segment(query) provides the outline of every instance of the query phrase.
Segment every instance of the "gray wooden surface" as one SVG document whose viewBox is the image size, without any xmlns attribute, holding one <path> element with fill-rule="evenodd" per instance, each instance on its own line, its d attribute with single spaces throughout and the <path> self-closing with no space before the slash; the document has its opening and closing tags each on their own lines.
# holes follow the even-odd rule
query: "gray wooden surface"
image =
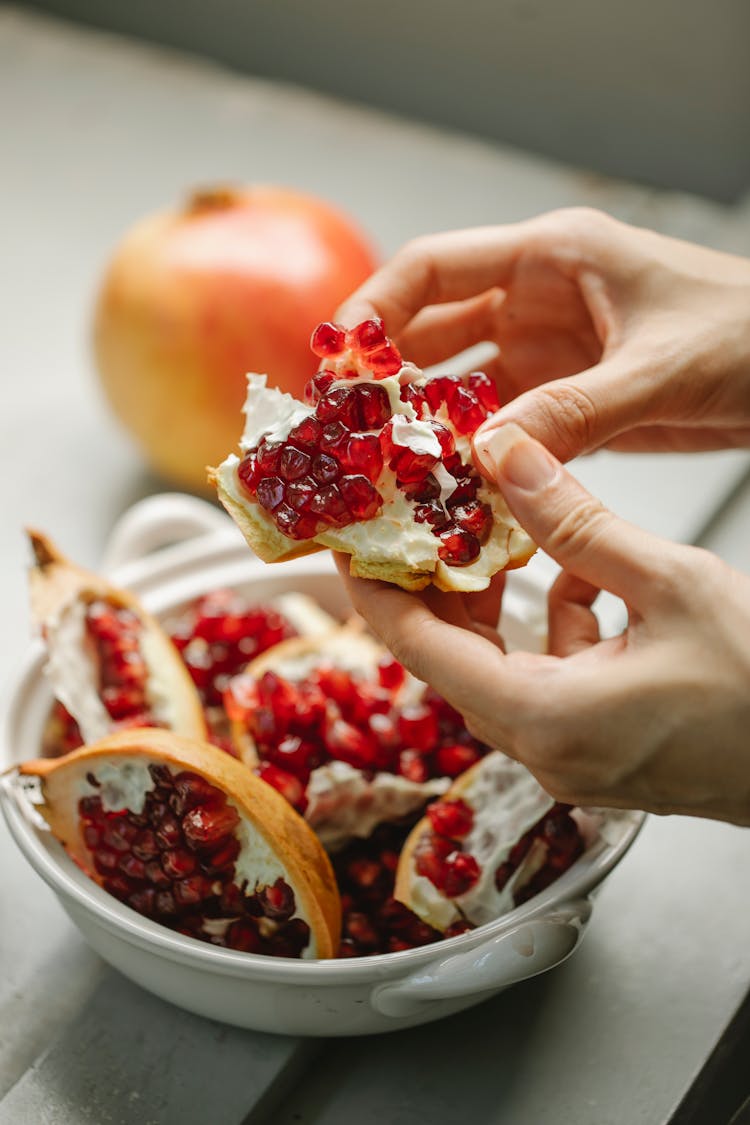
<svg viewBox="0 0 750 1125">
<path fill-rule="evenodd" d="M 561 968 L 472 1012 L 429 1028 L 376 1039 L 311 1045 L 218 1027 L 163 1004 L 115 975 L 87 948 L 49 891 L 33 875 L 0 825 L 0 1121 L 2 1125 L 153 1122 L 157 1125 L 240 1124 L 248 1114 L 282 1123 L 454 1122 L 593 1125 L 659 1125 L 666 1122 L 722 1033 L 750 982 L 749 833 L 709 822 L 654 818 L 599 896 L 590 932 L 579 952 Z M 728 248 L 750 251 L 749 213 L 581 175 L 574 170 L 268 83 L 242 78 L 174 56 L 5 9 L 0 11 L 0 132 L 2 144 L 0 397 L 0 603 L 3 625 L 0 676 L 7 681 L 27 636 L 22 525 L 40 524 L 84 564 L 96 565 L 113 522 L 133 500 L 159 487 L 104 410 L 89 367 L 88 326 L 95 281 L 111 246 L 128 223 L 194 185 L 218 178 L 278 180 L 319 192 L 349 208 L 372 231 L 386 253 L 419 231 L 518 218 L 549 207 L 585 201 L 627 218 Z M 673 462 L 658 474 L 647 464 L 614 458 L 580 465 L 581 476 L 620 511 L 682 539 L 696 537 L 743 471 L 739 458 Z M 743 486 L 710 527 L 705 541 L 736 565 L 747 567 L 750 545 L 750 487 Z M 389 163 L 398 168 L 398 191 L 385 191 L 372 169 Z"/>
</svg>

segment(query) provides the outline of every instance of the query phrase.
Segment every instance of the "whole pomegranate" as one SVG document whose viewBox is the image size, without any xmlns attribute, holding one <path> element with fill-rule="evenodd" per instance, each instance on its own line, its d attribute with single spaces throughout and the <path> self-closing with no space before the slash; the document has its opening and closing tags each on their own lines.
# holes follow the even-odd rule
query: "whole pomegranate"
<svg viewBox="0 0 750 1125">
<path fill-rule="evenodd" d="M 178 485 L 203 491 L 206 487 L 205 466 L 219 463 L 238 439 L 248 370 L 268 374 L 278 387 L 300 398 L 311 371 L 310 336 L 317 323 L 330 317 L 339 303 L 371 273 L 377 261 L 365 235 L 336 207 L 310 195 L 278 186 L 253 186 L 241 189 L 223 188 L 196 192 L 181 209 L 162 212 L 143 219 L 125 234 L 108 266 L 97 302 L 94 330 L 96 363 L 104 390 L 116 414 L 135 437 L 153 467 Z"/>
</svg>

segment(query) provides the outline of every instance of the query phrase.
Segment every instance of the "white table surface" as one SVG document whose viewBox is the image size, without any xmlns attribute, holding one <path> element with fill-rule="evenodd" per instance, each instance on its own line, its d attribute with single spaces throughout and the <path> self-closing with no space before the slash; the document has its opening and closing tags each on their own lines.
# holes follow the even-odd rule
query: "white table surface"
<svg viewBox="0 0 750 1125">
<path fill-rule="evenodd" d="M 172 1008 L 121 979 L 94 955 L 0 829 L 0 1124 L 187 1125 L 208 1120 L 235 1125 L 245 1120 L 326 1125 L 471 1121 L 480 1125 L 657 1125 L 667 1122 L 723 1033 L 750 983 L 750 833 L 727 825 L 680 818 L 650 818 L 635 847 L 598 896 L 592 926 L 580 951 L 559 970 L 517 987 L 473 1011 L 426 1028 L 373 1039 L 312 1044 L 224 1028 Z M 82 564 L 97 565 L 110 527 L 130 502 L 160 488 L 107 414 L 92 377 L 87 334 L 93 289 L 110 248 L 130 221 L 197 184 L 219 179 L 280 181 L 321 193 L 356 213 L 387 254 L 416 232 L 511 219 L 569 203 L 590 203 L 634 221 L 729 249 L 750 252 L 749 209 L 730 212 L 709 203 L 596 178 L 519 153 L 222 71 L 194 60 L 72 28 L 9 8 L 0 10 L 0 134 L 3 138 L 0 219 L 2 326 L 0 337 L 0 600 L 3 624 L 0 676 L 8 681 L 27 636 L 22 525 L 45 527 Z M 700 538 L 734 565 L 747 568 L 750 555 L 750 484 L 738 485 L 747 461 L 733 456 L 664 463 L 593 460 L 579 468 L 583 479 L 622 513 L 683 540 Z M 398 166 L 398 191 L 384 192 L 371 168 Z"/>
</svg>

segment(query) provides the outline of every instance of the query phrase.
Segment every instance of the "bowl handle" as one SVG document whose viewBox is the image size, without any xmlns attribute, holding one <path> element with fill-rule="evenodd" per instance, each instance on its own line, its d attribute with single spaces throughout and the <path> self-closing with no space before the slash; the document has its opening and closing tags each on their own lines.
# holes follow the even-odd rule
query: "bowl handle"
<svg viewBox="0 0 750 1125">
<path fill-rule="evenodd" d="M 491 994 L 550 969 L 565 960 L 579 944 L 591 913 L 591 901 L 587 897 L 567 902 L 469 950 L 428 964 L 425 968 L 399 981 L 378 985 L 371 993 L 371 1005 L 381 1014 L 395 1018 L 411 1017 L 432 1003 L 484 993 Z"/>
<path fill-rule="evenodd" d="M 233 526 L 222 512 L 207 502 L 196 497 L 180 493 L 163 493 L 146 498 L 129 508 L 114 526 L 104 551 L 102 570 L 110 572 L 125 564 L 142 558 L 150 553 L 168 545 L 220 530 L 225 531 Z"/>
</svg>

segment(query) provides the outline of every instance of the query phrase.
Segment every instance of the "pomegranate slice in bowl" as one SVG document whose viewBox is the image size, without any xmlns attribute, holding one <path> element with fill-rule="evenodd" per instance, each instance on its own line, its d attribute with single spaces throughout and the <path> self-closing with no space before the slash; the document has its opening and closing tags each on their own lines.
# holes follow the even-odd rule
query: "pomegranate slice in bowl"
<svg viewBox="0 0 750 1125">
<path fill-rule="evenodd" d="M 532 542 L 511 515 L 498 489 L 482 478 L 472 462 L 470 436 L 499 405 L 494 384 L 480 371 L 467 376 L 426 376 L 403 360 L 377 320 L 370 320 L 349 331 L 332 324 L 321 324 L 312 335 L 312 349 L 325 365 L 308 383 L 305 403 L 266 385 L 265 375 L 249 375 L 241 458 L 233 454 L 209 474 L 221 500 L 258 556 L 268 562 L 292 558 L 326 546 L 349 554 L 351 574 L 393 581 L 407 589 L 420 589 L 431 583 L 445 590 L 484 590 L 495 572 L 523 565 L 535 550 Z"/>
<path fill-rule="evenodd" d="M 401 852 L 396 879 L 395 897 L 436 930 L 455 932 L 463 922 L 475 926 L 493 921 L 547 887 L 581 855 L 585 846 L 582 828 L 590 829 L 591 819 L 582 825 L 583 814 L 553 801 L 524 766 L 494 750 L 460 777 L 445 796 L 428 807 L 427 815 L 414 827 Z"/>
<path fill-rule="evenodd" d="M 477 762 L 488 749 L 469 734 L 460 715 L 428 687 L 407 673 L 378 642 L 354 623 L 317 638 L 301 638 L 284 642 L 252 661 L 244 673 L 231 680 L 224 698 L 239 756 L 301 811 L 329 850 L 334 852 L 354 837 L 365 838 L 382 822 L 400 821 L 419 812 L 427 800 L 446 792 L 453 778 Z"/>
<path fill-rule="evenodd" d="M 209 744 L 186 739 L 167 731 L 146 728 L 123 731 L 57 759 L 26 762 L 18 770 L 22 780 L 39 784 L 39 811 L 74 861 L 109 893 L 140 914 L 188 936 L 233 950 L 287 957 L 328 958 L 337 953 L 340 929 L 340 901 L 330 861 L 313 832 L 279 795 L 238 762 Z"/>
<path fill-rule="evenodd" d="M 136 726 L 160 726 L 190 737 L 203 738 L 207 734 L 200 698 L 178 653 L 160 623 L 145 610 L 132 594 L 111 586 L 101 578 L 76 566 L 61 554 L 50 540 L 37 532 L 29 532 L 36 563 L 30 573 L 31 610 L 48 650 L 47 671 L 64 712 L 57 707 L 53 717 L 66 741 L 74 740 L 77 734 L 88 743 L 119 729 Z"/>
</svg>

